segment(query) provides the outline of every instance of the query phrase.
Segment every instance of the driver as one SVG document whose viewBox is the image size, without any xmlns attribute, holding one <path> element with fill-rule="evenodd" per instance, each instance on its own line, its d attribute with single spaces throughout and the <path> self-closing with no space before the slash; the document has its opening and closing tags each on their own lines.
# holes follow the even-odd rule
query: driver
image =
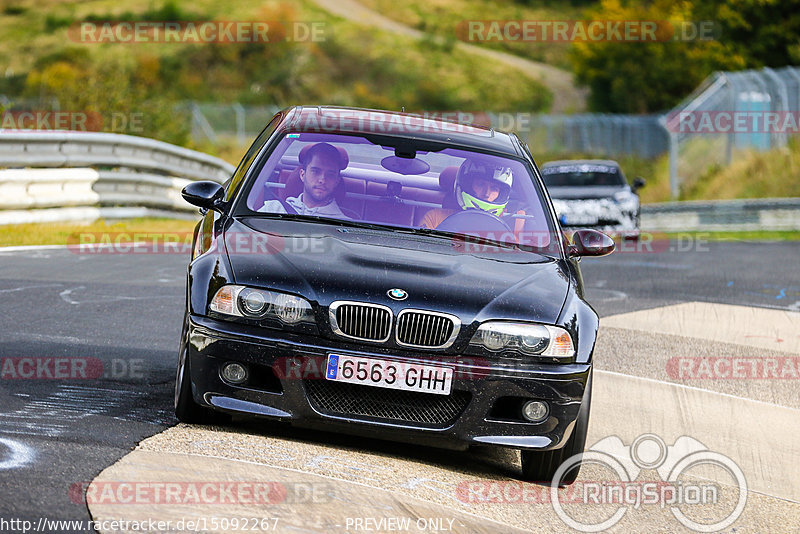
<svg viewBox="0 0 800 534">
<path fill-rule="evenodd" d="M 513 177 L 511 168 L 494 166 L 483 162 L 476 162 L 466 159 L 459 168 L 454 185 L 454 193 L 458 204 L 462 210 L 473 209 L 480 209 L 499 217 L 504 214 L 510 196 Z M 436 208 L 427 212 L 420 223 L 423 228 L 435 229 L 449 216 L 459 210 Z"/>
</svg>

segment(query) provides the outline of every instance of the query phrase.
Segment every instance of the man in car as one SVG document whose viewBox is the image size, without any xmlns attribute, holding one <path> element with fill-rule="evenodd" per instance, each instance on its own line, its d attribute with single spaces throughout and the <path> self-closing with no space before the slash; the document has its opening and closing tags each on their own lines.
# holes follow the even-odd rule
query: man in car
<svg viewBox="0 0 800 534">
<path fill-rule="evenodd" d="M 497 167 L 469 160 L 465 160 L 459 168 L 454 185 L 454 191 L 457 203 L 462 210 L 473 208 L 486 211 L 499 217 L 504 214 L 510 195 L 513 178 L 511 169 L 504 167 Z M 453 209 L 437 208 L 427 212 L 420 223 L 423 228 L 435 229 L 449 216 L 458 211 Z"/>
<path fill-rule="evenodd" d="M 341 172 L 346 166 L 341 154 L 335 147 L 327 143 L 317 143 L 304 153 L 300 162 L 299 176 L 303 184 L 303 192 L 297 197 L 288 197 L 285 201 L 277 200 L 266 200 L 258 212 L 283 213 L 329 217 L 343 219 L 348 218 L 340 209 L 334 197 L 337 189 L 341 183 Z"/>
</svg>

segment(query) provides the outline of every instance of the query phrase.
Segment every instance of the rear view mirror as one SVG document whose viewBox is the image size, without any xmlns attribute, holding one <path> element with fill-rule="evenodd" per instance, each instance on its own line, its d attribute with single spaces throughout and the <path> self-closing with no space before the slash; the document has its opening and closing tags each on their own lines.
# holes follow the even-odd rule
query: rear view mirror
<svg viewBox="0 0 800 534">
<path fill-rule="evenodd" d="M 640 177 L 636 177 L 633 182 L 632 189 L 634 192 L 643 187 L 647 184 L 644 178 Z"/>
<path fill-rule="evenodd" d="M 584 229 L 575 231 L 572 237 L 572 243 L 569 247 L 570 255 L 579 257 L 586 256 L 600 257 L 610 254 L 615 250 L 615 243 L 610 237 L 603 233 L 592 229 Z"/>
<path fill-rule="evenodd" d="M 191 204 L 204 209 L 214 209 L 218 207 L 224 196 L 224 189 L 220 184 L 210 181 L 200 181 L 191 183 L 184 187 L 181 193 L 183 198 Z"/>
</svg>

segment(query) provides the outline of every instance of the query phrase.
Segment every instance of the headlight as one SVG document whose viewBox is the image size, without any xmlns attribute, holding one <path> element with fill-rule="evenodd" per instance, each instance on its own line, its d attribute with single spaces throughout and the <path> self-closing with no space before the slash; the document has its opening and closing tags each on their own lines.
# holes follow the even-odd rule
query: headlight
<svg viewBox="0 0 800 534">
<path fill-rule="evenodd" d="M 300 297 L 288 294 L 234 285 L 226 285 L 219 289 L 209 305 L 209 310 L 220 314 L 255 319 L 262 319 L 275 318 L 286 324 L 292 325 L 302 322 L 313 322 L 313 316 L 310 302 Z"/>
<path fill-rule="evenodd" d="M 623 211 L 633 212 L 637 211 L 639 201 L 637 196 L 629 191 L 625 190 L 614 194 L 613 197 Z"/>
<path fill-rule="evenodd" d="M 512 351 L 521 355 L 544 356 L 559 358 L 571 358 L 574 354 L 574 349 L 571 337 L 567 331 L 559 327 L 547 325 L 493 321 L 484 323 L 480 326 L 470 342 L 470 345 L 481 347 L 491 352 L 501 352 Z"/>
</svg>

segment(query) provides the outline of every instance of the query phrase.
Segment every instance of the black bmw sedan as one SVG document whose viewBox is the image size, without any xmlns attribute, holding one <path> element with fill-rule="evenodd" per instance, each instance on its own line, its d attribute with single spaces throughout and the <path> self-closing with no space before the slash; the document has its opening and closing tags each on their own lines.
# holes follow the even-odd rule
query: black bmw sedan
<svg viewBox="0 0 800 534">
<path fill-rule="evenodd" d="M 334 107 L 294 107 L 278 113 L 263 130 L 226 184 L 194 182 L 182 194 L 204 214 L 195 231 L 175 392 L 175 411 L 181 422 L 204 423 L 239 414 L 289 422 L 293 425 L 441 447 L 464 448 L 476 443 L 521 449 L 524 479 L 550 481 L 563 460 L 583 451 L 587 429 L 598 316 L 584 299 L 579 257 L 607 255 L 615 248 L 612 239 L 594 230 L 577 231 L 567 242 L 529 150 L 515 135 L 406 114 Z M 560 478 L 568 484 L 578 475 L 576 469 Z"/>
</svg>

